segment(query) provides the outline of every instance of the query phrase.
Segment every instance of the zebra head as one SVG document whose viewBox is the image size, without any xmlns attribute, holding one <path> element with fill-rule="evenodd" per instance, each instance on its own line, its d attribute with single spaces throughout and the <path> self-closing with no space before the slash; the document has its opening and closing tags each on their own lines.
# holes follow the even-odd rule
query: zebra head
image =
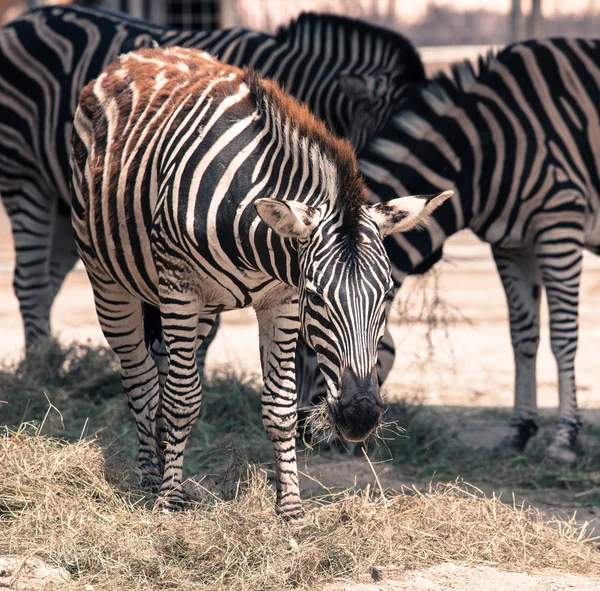
<svg viewBox="0 0 600 591">
<path fill-rule="evenodd" d="M 327 385 L 327 404 L 330 421 L 340 436 L 347 441 L 361 441 L 368 437 L 380 421 L 383 411 L 376 371 L 378 342 L 384 334 L 388 299 L 393 293 L 390 262 L 382 240 L 390 234 L 409 230 L 427 222 L 432 211 L 453 194 L 451 190 L 436 195 L 403 197 L 372 206 L 360 205 L 350 228 L 345 222 L 343 213 L 294 201 L 281 201 L 269 198 L 259 199 L 255 202 L 258 215 L 279 236 L 296 240 L 299 269 L 299 310 L 302 334 L 306 342 L 316 353 L 319 366 Z"/>
<path fill-rule="evenodd" d="M 366 146 L 370 139 L 378 135 L 397 109 L 407 89 L 409 84 L 415 84 L 424 80 L 424 75 L 420 76 L 410 75 L 401 68 L 396 70 L 389 70 L 373 74 L 362 74 L 344 73 L 339 76 L 338 81 L 343 93 L 354 107 L 352 125 L 349 131 L 349 138 L 354 148 L 359 151 Z"/>
</svg>

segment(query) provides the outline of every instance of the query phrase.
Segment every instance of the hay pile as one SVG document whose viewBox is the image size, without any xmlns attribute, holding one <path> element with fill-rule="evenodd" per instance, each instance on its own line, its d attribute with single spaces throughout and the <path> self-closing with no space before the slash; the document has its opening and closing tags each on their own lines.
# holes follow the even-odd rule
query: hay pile
<svg viewBox="0 0 600 591">
<path fill-rule="evenodd" d="M 450 560 L 474 564 L 500 565 L 512 569 L 532 570 L 550 568 L 579 573 L 599 572 L 600 554 L 592 545 L 577 541 L 578 532 L 570 527 L 560 531 L 542 525 L 533 512 L 512 507 L 451 484 L 425 493 L 383 495 L 373 490 L 306 502 L 309 508 L 304 526 L 286 524 L 274 516 L 273 495 L 258 471 L 251 472 L 247 482 L 242 484 L 235 499 L 227 502 L 211 497 L 191 511 L 165 515 L 144 507 L 143 500 L 126 491 L 123 476 L 106 470 L 101 448 L 93 441 L 69 443 L 21 432 L 6 432 L 0 442 L 0 554 L 34 555 L 66 568 L 74 577 L 73 590 L 92 584 L 96 591 L 256 589 L 266 590 L 309 589 L 335 579 L 354 579 L 371 571 L 375 565 L 394 564 L 414 569 Z"/>
</svg>

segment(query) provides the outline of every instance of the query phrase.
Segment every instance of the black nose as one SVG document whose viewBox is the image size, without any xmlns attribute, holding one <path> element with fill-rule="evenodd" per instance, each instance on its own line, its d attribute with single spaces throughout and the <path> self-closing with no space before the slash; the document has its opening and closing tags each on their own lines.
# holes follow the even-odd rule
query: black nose
<svg viewBox="0 0 600 591">
<path fill-rule="evenodd" d="M 356 442 L 365 440 L 381 420 L 383 404 L 380 396 L 375 366 L 370 373 L 363 378 L 359 378 L 350 368 L 346 368 L 342 374 L 341 387 L 341 395 L 336 405 L 332 410 L 332 418 L 341 437 L 348 441 Z"/>
</svg>

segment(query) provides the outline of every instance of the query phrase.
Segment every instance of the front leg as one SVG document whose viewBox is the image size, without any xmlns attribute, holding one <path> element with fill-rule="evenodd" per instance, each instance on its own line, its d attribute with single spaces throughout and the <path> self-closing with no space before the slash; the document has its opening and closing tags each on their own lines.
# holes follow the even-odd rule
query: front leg
<svg viewBox="0 0 600 591">
<path fill-rule="evenodd" d="M 196 351 L 211 330 L 215 318 L 213 314 L 201 315 L 198 311 L 200 305 L 193 294 L 164 289 L 161 282 L 160 309 L 163 333 L 167 352 L 167 375 L 164 383 L 160 408 L 158 409 L 157 428 L 159 447 L 164 464 L 163 480 L 160 493 L 162 506 L 166 509 L 177 508 L 183 500 L 183 493 L 181 489 L 184 451 L 190 431 L 200 413 L 202 401 L 202 385 L 196 362 Z"/>
<path fill-rule="evenodd" d="M 535 253 L 531 250 L 505 250 L 493 246 L 492 251 L 504 288 L 509 311 L 510 331 L 514 354 L 515 372 L 514 404 L 510 435 L 504 439 L 500 445 L 500 449 L 513 449 L 522 453 L 528 441 L 538 431 L 539 421 L 536 394 L 536 360 L 539 341 L 539 314 L 541 289 L 541 276 Z"/>
<path fill-rule="evenodd" d="M 259 337 L 264 384 L 262 396 L 262 418 L 265 429 L 273 444 L 276 464 L 277 500 L 277 512 L 287 519 L 303 519 L 304 513 L 301 503 L 298 479 L 295 441 L 297 424 L 297 402 L 295 380 L 295 359 L 296 343 L 299 331 L 298 303 L 296 292 L 284 285 L 255 306 L 259 327 Z"/>
<path fill-rule="evenodd" d="M 5 186 L 5 191 L 2 195 L 2 200 L 10 219 L 16 255 L 13 283 L 14 291 L 19 303 L 24 325 L 26 351 L 39 340 L 50 336 L 50 311 L 53 295 L 50 284 L 49 267 L 52 227 L 54 222 L 56 200 L 49 197 L 32 184 L 22 188 Z"/>
<path fill-rule="evenodd" d="M 567 232 L 558 228 L 545 234 L 538 247 L 537 254 L 548 299 L 551 347 L 558 366 L 559 408 L 556 431 L 553 441 L 548 449 L 548 456 L 562 463 L 573 463 L 577 459 L 575 454 L 577 436 L 581 423 L 577 405 L 575 375 L 574 366 L 578 340 L 578 306 L 580 279 L 582 266 L 583 236 L 583 219 L 579 231 L 571 226 Z"/>
</svg>

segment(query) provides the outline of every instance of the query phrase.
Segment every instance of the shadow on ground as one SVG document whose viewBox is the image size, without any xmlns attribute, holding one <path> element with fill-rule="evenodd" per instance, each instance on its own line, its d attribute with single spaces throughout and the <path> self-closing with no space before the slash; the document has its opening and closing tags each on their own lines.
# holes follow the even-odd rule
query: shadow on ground
<svg viewBox="0 0 600 591">
<path fill-rule="evenodd" d="M 509 414 L 506 409 L 488 408 L 428 406 L 400 401 L 389 404 L 385 428 L 365 445 L 351 451 L 327 445 L 307 446 L 299 441 L 301 483 L 305 496 L 357 487 L 376 486 L 398 489 L 404 486 L 422 488 L 433 482 L 463 480 L 489 494 L 501 494 L 504 501 L 510 503 L 529 502 L 548 514 L 568 519 L 574 515 L 578 522 L 592 521 L 600 516 L 600 410 L 584 411 L 579 462 L 573 467 L 557 466 L 545 457 L 545 449 L 552 435 L 554 413 L 542 412 L 542 427 L 523 454 L 507 457 L 497 455 L 493 448 L 507 434 Z M 116 363 L 107 349 L 79 345 L 64 347 L 52 342 L 18 365 L 4 368 L 0 373 L 0 424 L 17 431 L 23 423 L 32 423 L 39 433 L 73 441 L 92 436 L 97 437 L 103 449 L 108 466 L 130 464 L 133 480 L 136 443 L 133 421 L 124 401 Z M 224 498 L 232 495 L 239 477 L 248 463 L 260 464 L 269 474 L 272 468 L 272 447 L 262 429 L 259 387 L 255 378 L 236 375 L 229 370 L 216 371 L 206 379 L 202 413 L 192 432 L 186 453 L 185 475 L 202 480 L 202 485 Z"/>
</svg>

